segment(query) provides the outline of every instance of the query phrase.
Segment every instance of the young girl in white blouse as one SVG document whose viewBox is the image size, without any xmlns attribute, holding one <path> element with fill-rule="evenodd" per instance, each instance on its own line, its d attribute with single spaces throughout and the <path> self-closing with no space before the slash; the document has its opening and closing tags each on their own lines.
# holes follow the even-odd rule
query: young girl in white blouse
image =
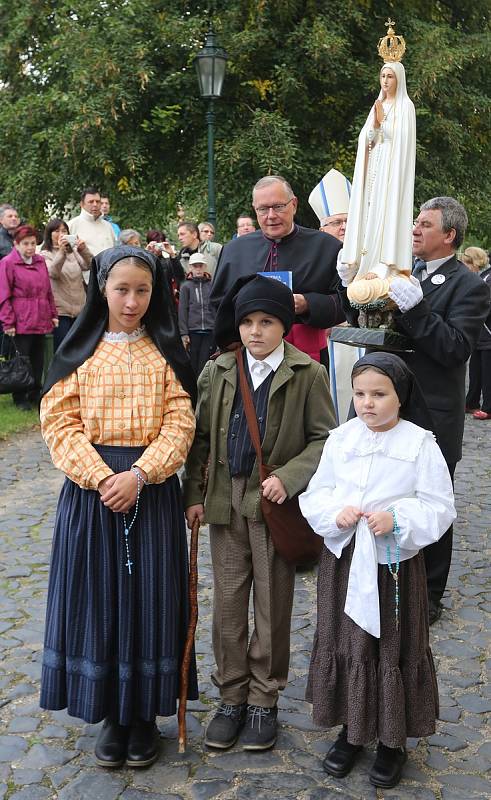
<svg viewBox="0 0 491 800">
<path fill-rule="evenodd" d="M 389 788 L 398 784 L 406 758 L 405 738 L 432 735 L 438 713 L 438 690 L 429 639 L 426 581 L 422 548 L 438 540 L 456 517 L 451 479 L 439 448 L 428 428 L 431 424 L 421 392 L 410 370 L 398 356 L 374 352 L 358 360 L 352 371 L 353 400 L 356 416 L 333 431 L 327 440 L 317 471 L 299 500 L 303 515 L 325 542 L 318 575 L 318 616 L 306 696 L 313 704 L 314 722 L 325 727 L 344 725 L 322 765 L 327 773 L 339 778 L 348 774 L 363 746 L 378 738 L 377 756 L 368 776 L 372 785 Z"/>
</svg>

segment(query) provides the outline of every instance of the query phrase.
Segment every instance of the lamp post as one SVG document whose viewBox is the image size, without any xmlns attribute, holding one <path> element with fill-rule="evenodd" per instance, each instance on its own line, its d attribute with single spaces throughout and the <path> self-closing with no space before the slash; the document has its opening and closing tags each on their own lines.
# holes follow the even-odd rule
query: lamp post
<svg viewBox="0 0 491 800">
<path fill-rule="evenodd" d="M 225 74 L 225 68 L 227 57 L 225 51 L 216 45 L 215 35 L 210 25 L 206 38 L 204 47 L 198 52 L 195 58 L 195 63 L 199 84 L 200 94 L 203 99 L 208 101 L 208 108 L 206 114 L 206 119 L 208 135 L 208 221 L 215 225 L 216 219 L 214 178 L 214 126 L 215 120 L 214 101 L 220 98 Z"/>
</svg>

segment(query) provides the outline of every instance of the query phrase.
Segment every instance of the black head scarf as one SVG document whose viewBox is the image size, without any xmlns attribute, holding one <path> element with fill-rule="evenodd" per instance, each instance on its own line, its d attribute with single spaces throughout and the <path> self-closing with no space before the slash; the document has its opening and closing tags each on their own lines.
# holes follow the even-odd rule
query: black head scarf
<svg viewBox="0 0 491 800">
<path fill-rule="evenodd" d="M 295 315 L 293 294 L 289 288 L 278 280 L 254 273 L 246 276 L 239 277 L 224 296 L 217 311 L 214 329 L 216 345 L 222 350 L 226 350 L 232 344 L 241 342 L 238 327 L 241 319 L 246 315 L 255 311 L 262 311 L 280 319 L 285 328 L 287 334 L 295 320 Z"/>
<path fill-rule="evenodd" d="M 194 406 L 196 399 L 196 379 L 180 337 L 175 311 L 168 284 L 161 266 L 153 255 L 141 248 L 123 245 L 105 250 L 92 259 L 90 279 L 87 292 L 87 301 L 80 314 L 54 355 L 43 389 L 43 395 L 57 382 L 73 372 L 93 354 L 106 329 L 109 315 L 107 302 L 102 292 L 109 273 L 113 266 L 123 259 L 132 257 L 144 262 L 151 270 L 153 281 L 153 288 L 149 306 L 142 320 L 149 335 L 165 359 L 173 369 L 184 389 L 189 393 Z"/>
<path fill-rule="evenodd" d="M 376 367 L 387 375 L 393 384 L 401 405 L 399 412 L 400 417 L 413 423 L 427 430 L 431 430 L 435 435 L 435 427 L 421 389 L 413 373 L 402 359 L 395 354 L 377 351 L 367 354 L 358 360 L 353 366 L 351 382 L 353 379 L 353 372 L 360 367 Z M 350 408 L 349 419 L 353 418 L 356 414 L 352 403 Z"/>
</svg>

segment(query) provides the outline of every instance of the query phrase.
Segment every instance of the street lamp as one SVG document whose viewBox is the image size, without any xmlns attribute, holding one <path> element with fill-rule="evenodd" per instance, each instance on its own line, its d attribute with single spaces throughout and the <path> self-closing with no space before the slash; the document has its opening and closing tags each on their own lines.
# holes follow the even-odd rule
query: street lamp
<svg viewBox="0 0 491 800">
<path fill-rule="evenodd" d="M 206 114 L 208 137 L 208 219 L 214 226 L 216 223 L 215 193 L 214 184 L 214 124 L 215 120 L 214 101 L 220 98 L 225 74 L 225 68 L 227 57 L 225 51 L 216 45 L 214 32 L 210 29 L 206 36 L 205 45 L 197 54 L 194 60 L 198 77 L 200 94 L 203 99 L 208 100 L 208 108 Z"/>
</svg>

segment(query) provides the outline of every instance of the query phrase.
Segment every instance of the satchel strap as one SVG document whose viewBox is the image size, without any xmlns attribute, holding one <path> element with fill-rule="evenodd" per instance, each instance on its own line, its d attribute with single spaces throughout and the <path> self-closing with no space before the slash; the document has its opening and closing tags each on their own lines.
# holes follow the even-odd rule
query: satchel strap
<svg viewBox="0 0 491 800">
<path fill-rule="evenodd" d="M 256 453 L 257 461 L 260 468 L 263 465 L 259 428 L 255 409 L 252 396 L 245 371 L 243 357 L 243 350 L 237 349 L 235 353 L 239 376 L 239 386 L 242 397 L 249 433 Z"/>
</svg>

